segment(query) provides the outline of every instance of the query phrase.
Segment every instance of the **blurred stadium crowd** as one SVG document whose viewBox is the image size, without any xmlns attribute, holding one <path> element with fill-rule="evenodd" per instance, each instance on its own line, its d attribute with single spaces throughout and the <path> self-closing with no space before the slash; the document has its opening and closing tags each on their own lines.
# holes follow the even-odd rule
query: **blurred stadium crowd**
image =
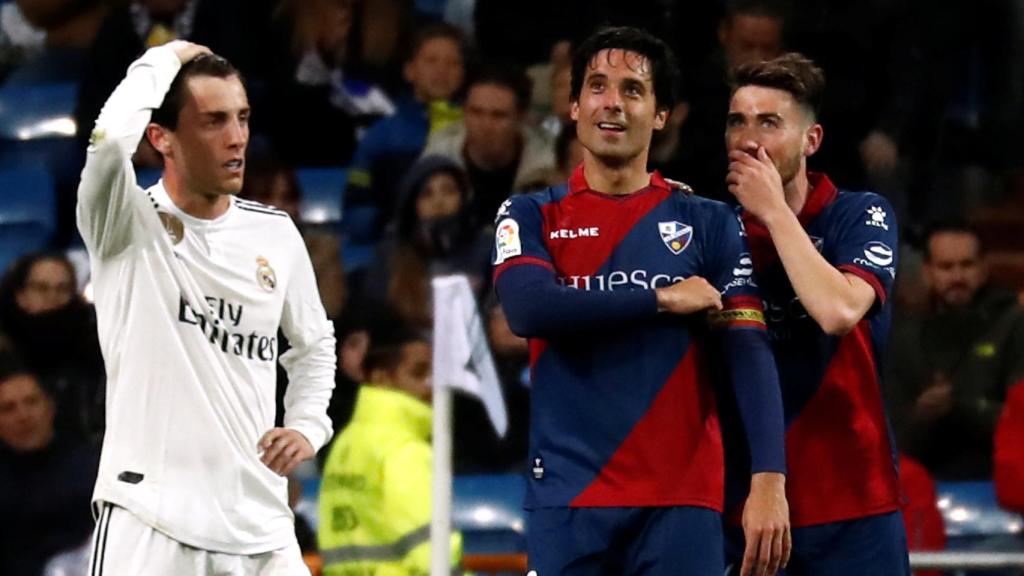
<svg viewBox="0 0 1024 576">
<path fill-rule="evenodd" d="M 312 256 L 324 305 L 336 326 L 339 368 L 330 414 L 339 432 L 351 417 L 371 337 L 401 322 L 431 330 L 430 277 L 464 272 L 478 297 L 509 410 L 510 433 L 496 438 L 479 403 L 457 396 L 454 408 L 455 474 L 522 474 L 526 469 L 529 394 L 527 342 L 511 332 L 491 292 L 492 215 L 509 195 L 563 183 L 582 157 L 569 116 L 570 47 L 599 24 L 635 25 L 656 33 L 674 47 L 683 69 L 682 100 L 652 145 L 651 167 L 709 197 L 727 201 L 724 132 L 730 67 L 796 49 L 823 67 L 829 81 L 821 116 L 826 138 L 809 168 L 827 171 L 840 187 L 880 192 L 894 204 L 901 229 L 901 265 L 886 391 L 894 434 L 918 481 L 908 480 L 908 522 L 911 546 L 942 548 L 943 529 L 923 520 L 935 508 L 935 489 L 970 481 L 995 494 L 1007 512 L 1024 513 L 1024 205 L 1024 1 L 986 0 L 969 3 L 715 0 L 710 2 L 566 0 L 8 0 L 0 2 L 0 264 L 5 269 L 0 296 L 0 574 L 41 574 L 49 558 L 85 543 L 93 527 L 88 505 L 103 431 L 104 373 L 89 296 L 88 262 L 74 226 L 75 191 L 94 119 L 128 66 L 146 48 L 181 37 L 208 46 L 243 71 L 253 112 L 243 196 L 285 209 L 300 226 Z M 135 157 L 139 182 L 149 185 L 159 177 L 159 156 L 144 143 Z M 1020 517 L 1010 516 L 1009 527 L 985 541 L 1001 549 L 1024 549 Z M 955 537 L 947 501 L 945 533 Z"/>
</svg>

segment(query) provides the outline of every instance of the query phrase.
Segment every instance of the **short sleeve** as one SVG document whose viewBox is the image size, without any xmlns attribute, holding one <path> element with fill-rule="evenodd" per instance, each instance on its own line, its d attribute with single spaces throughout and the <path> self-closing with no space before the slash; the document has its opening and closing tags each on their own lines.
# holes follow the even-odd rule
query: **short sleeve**
<svg viewBox="0 0 1024 576">
<path fill-rule="evenodd" d="M 836 222 L 832 230 L 834 237 L 828 259 L 839 270 L 853 274 L 868 282 L 874 289 L 880 305 L 887 302 L 894 284 L 898 262 L 898 232 L 896 219 L 891 204 L 884 198 L 872 193 L 844 193 L 850 195 L 837 207 Z"/>
</svg>

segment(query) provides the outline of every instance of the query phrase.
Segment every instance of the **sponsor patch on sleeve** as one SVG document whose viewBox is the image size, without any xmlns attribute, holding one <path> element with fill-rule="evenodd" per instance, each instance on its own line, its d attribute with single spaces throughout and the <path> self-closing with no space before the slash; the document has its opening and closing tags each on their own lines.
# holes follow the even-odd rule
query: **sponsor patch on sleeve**
<svg viewBox="0 0 1024 576">
<path fill-rule="evenodd" d="M 881 242 L 873 241 L 865 244 L 863 253 L 868 262 L 878 267 L 884 267 L 892 265 L 894 260 L 894 253 L 892 248 Z"/>
<path fill-rule="evenodd" d="M 497 265 L 501 264 L 510 258 L 522 255 L 522 245 L 520 236 L 518 223 L 509 217 L 499 222 L 496 228 L 496 255 L 494 264 Z"/>
</svg>

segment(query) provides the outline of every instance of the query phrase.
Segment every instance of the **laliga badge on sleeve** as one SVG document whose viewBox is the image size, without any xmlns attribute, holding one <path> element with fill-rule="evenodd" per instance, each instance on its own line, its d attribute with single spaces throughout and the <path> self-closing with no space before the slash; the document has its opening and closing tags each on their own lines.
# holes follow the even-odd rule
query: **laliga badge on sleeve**
<svg viewBox="0 0 1024 576">
<path fill-rule="evenodd" d="M 498 223 L 496 231 L 496 256 L 494 264 L 499 265 L 509 258 L 522 255 L 522 247 L 518 223 L 514 220 L 510 218 L 506 218 Z"/>
</svg>

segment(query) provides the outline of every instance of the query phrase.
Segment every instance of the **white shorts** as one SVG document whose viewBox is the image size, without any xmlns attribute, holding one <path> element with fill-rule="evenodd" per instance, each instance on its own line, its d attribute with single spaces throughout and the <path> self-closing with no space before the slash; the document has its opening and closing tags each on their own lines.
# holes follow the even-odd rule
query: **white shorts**
<svg viewBox="0 0 1024 576">
<path fill-rule="evenodd" d="M 310 576 L 310 572 L 303 560 L 297 542 L 278 550 L 249 556 L 214 552 L 191 547 L 174 540 L 137 519 L 132 513 L 121 507 L 105 503 L 94 531 L 88 576 L 194 576 Z"/>
</svg>

